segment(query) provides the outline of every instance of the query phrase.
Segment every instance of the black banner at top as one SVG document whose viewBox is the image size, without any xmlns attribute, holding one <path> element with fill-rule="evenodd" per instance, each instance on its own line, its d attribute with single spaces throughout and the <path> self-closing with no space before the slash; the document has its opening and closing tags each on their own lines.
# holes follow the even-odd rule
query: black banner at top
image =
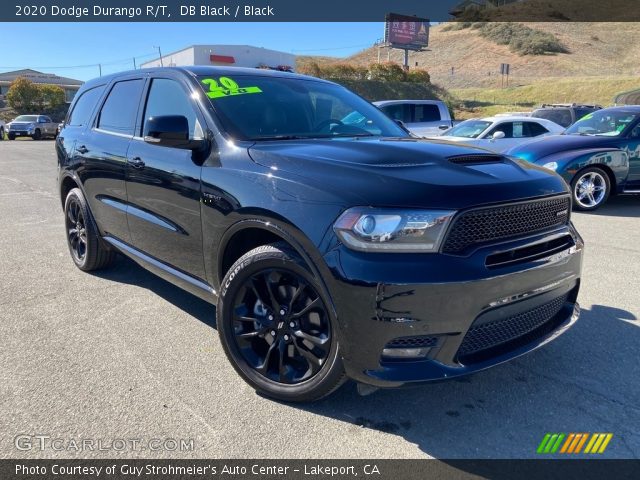
<svg viewBox="0 0 640 480">
<path fill-rule="evenodd" d="M 0 22 L 330 22 L 382 22 L 390 11 L 428 19 L 432 22 L 457 21 L 476 22 L 493 21 L 542 22 L 575 22 L 640 21 L 640 0 L 347 0 L 114 0 L 3 0 L 0 4 Z"/>
</svg>

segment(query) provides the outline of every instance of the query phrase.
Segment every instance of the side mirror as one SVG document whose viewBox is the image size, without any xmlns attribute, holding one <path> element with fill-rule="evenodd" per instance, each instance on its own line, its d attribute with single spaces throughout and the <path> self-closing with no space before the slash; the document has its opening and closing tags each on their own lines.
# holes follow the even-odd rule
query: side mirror
<svg viewBox="0 0 640 480">
<path fill-rule="evenodd" d="M 411 133 L 410 131 L 402 120 L 395 120 L 396 124 L 400 126 L 405 132 L 410 133 Z"/>
<path fill-rule="evenodd" d="M 505 138 L 506 134 L 502 131 L 497 131 L 491 136 L 492 140 L 496 140 Z"/>
<path fill-rule="evenodd" d="M 149 117 L 145 123 L 144 140 L 147 143 L 162 146 L 195 150 L 202 146 L 204 140 L 189 140 L 189 126 L 187 118 L 181 115 L 167 115 L 161 116 Z"/>
</svg>

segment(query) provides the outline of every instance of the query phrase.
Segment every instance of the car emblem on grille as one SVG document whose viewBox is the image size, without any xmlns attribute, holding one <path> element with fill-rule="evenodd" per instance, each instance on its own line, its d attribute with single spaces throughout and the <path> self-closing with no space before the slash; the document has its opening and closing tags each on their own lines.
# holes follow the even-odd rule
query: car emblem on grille
<svg viewBox="0 0 640 480">
<path fill-rule="evenodd" d="M 557 212 L 556 216 L 558 217 L 566 215 L 568 213 L 568 209 L 564 209 L 562 210 L 558 212 Z"/>
</svg>

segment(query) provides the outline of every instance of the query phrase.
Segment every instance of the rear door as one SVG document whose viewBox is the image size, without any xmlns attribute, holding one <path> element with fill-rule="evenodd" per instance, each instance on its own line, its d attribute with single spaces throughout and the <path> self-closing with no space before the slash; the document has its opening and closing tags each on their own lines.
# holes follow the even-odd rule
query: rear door
<svg viewBox="0 0 640 480">
<path fill-rule="evenodd" d="M 127 152 L 135 130 L 136 121 L 145 81 L 143 78 L 126 78 L 112 83 L 108 88 L 108 93 L 101 105 L 92 127 L 77 138 L 74 150 L 74 156 L 78 164 L 77 173 L 84 187 L 85 194 L 102 235 L 110 236 L 129 242 L 129 231 L 126 214 L 127 198 L 125 179 L 127 164 Z"/>
<path fill-rule="evenodd" d="M 205 278 L 203 255 L 202 232 L 200 212 L 200 183 L 201 167 L 195 163 L 190 150 L 157 145 L 143 142 L 148 117 L 168 115 L 184 115 L 189 123 L 191 138 L 203 138 L 204 121 L 198 108 L 191 96 L 190 86 L 180 77 L 166 76 L 151 79 L 147 91 L 140 130 L 132 142 L 128 154 L 129 166 L 127 170 L 128 218 L 131 235 L 131 244 L 136 248 L 168 265 L 200 278 Z"/>
</svg>

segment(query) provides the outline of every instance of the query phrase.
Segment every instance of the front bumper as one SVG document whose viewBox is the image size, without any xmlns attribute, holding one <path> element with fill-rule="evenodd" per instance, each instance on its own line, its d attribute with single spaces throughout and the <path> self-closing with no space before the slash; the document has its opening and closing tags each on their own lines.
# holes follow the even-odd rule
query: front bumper
<svg viewBox="0 0 640 480">
<path fill-rule="evenodd" d="M 578 319 L 579 309 L 577 301 L 582 263 L 583 240 L 571 225 L 549 233 L 480 248 L 465 257 L 441 254 L 413 254 L 361 253 L 339 246 L 324 256 L 332 274 L 326 281 L 337 313 L 340 345 L 347 374 L 355 380 L 381 387 L 394 387 L 405 383 L 436 380 L 469 374 L 509 360 L 542 346 L 566 331 Z M 492 268 L 486 266 L 487 258 L 499 252 L 506 252 L 548 242 L 560 237 L 570 239 L 570 247 L 552 254 Z M 384 348 L 397 345 L 428 345 L 428 353 L 420 359 L 395 359 L 383 356 Z M 499 331 L 485 334 L 488 327 L 498 326 Z"/>
</svg>

